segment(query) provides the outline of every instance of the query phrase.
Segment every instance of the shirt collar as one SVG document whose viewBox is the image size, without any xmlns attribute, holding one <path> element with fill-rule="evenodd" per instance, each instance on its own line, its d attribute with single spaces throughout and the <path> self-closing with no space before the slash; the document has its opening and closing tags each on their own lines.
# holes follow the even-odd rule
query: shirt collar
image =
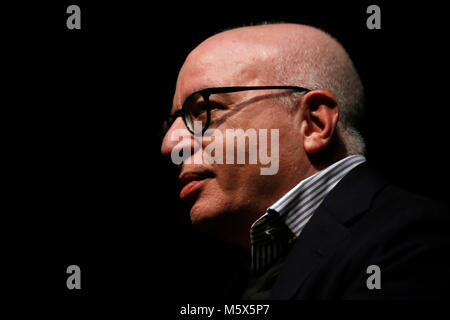
<svg viewBox="0 0 450 320">
<path fill-rule="evenodd" d="M 320 205 L 328 194 L 346 174 L 358 165 L 366 161 L 363 155 L 353 155 L 345 158 L 301 181 L 293 188 L 271 206 L 267 209 L 266 213 L 254 222 L 250 230 L 252 269 L 256 273 L 263 271 L 281 256 L 286 253 L 293 242 L 299 235 L 316 210 Z"/>
<path fill-rule="evenodd" d="M 278 212 L 280 216 L 284 218 L 285 223 L 288 225 L 292 232 L 298 236 L 303 226 L 306 219 L 310 218 L 315 210 L 322 202 L 326 196 L 348 172 L 360 164 L 366 161 L 363 155 L 358 154 L 349 156 L 341 160 L 305 179 L 301 181 L 287 193 L 272 205 L 268 209 Z"/>
</svg>

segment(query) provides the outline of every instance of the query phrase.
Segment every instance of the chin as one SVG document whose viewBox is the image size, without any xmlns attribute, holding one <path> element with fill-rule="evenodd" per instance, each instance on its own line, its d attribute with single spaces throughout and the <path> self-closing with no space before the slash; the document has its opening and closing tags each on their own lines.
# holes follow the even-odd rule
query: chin
<svg viewBox="0 0 450 320">
<path fill-rule="evenodd" d="M 216 235 L 220 235 L 226 228 L 228 214 L 223 210 L 226 206 L 212 206 L 212 203 L 208 202 L 196 202 L 193 206 L 190 211 L 190 215 L 191 221 L 194 227 L 200 231 L 206 233 Z"/>
<path fill-rule="evenodd" d="M 197 201 L 192 207 L 190 211 L 190 217 L 193 224 L 194 225 L 200 225 L 206 223 L 210 221 L 216 220 L 220 213 L 215 210 L 210 205 L 202 203 L 202 201 Z"/>
</svg>

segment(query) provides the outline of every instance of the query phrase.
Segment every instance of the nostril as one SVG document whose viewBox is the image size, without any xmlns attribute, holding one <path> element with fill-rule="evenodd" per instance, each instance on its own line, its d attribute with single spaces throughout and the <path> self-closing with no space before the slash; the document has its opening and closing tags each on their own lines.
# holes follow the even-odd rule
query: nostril
<svg viewBox="0 0 450 320">
<path fill-rule="evenodd" d="M 196 143 L 191 133 L 187 129 L 178 127 L 174 124 L 167 132 L 162 142 L 161 148 L 161 152 L 164 157 L 168 159 L 171 159 L 174 164 L 177 165 L 189 158 L 194 152 Z M 198 147 L 201 147 L 200 143 Z"/>
</svg>

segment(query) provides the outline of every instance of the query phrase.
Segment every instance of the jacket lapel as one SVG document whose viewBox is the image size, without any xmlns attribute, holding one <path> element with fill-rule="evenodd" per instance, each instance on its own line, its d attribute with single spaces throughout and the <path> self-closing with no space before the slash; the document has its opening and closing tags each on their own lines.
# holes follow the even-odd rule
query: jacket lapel
<svg viewBox="0 0 450 320">
<path fill-rule="evenodd" d="M 303 230 L 288 256 L 284 266 L 270 294 L 270 299 L 279 300 L 291 299 L 299 289 L 312 271 L 319 266 L 320 261 L 332 255 L 338 246 L 350 233 L 346 223 L 368 209 L 375 194 L 386 184 L 369 170 L 365 162 L 354 169 L 344 177 L 328 195 Z"/>
</svg>

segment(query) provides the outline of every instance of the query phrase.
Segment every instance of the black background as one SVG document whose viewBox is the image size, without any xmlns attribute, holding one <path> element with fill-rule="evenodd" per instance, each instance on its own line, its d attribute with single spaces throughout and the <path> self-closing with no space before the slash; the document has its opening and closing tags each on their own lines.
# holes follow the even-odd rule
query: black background
<svg viewBox="0 0 450 320">
<path fill-rule="evenodd" d="M 25 295 L 79 308 L 98 304 L 102 301 L 141 302 L 156 301 L 156 307 L 165 301 L 188 303 L 195 301 L 217 301 L 219 283 L 225 282 L 233 253 L 227 245 L 197 233 L 190 225 L 188 212 L 179 201 L 176 173 L 160 155 L 159 128 L 171 105 L 177 74 L 187 54 L 204 39 L 223 29 L 266 21 L 310 24 L 328 31 L 340 41 L 353 59 L 366 89 L 367 107 L 360 129 L 366 139 L 368 160 L 398 186 L 448 203 L 448 92 L 445 12 L 441 6 L 430 2 L 419 5 L 407 2 L 394 4 L 381 1 L 363 1 L 359 3 L 286 1 L 268 2 L 227 2 L 141 3 L 74 0 L 16 5 L 2 14 L 13 18 L 3 30 L 7 39 L 5 63 L 9 68 L 5 87 L 5 143 L 8 148 L 6 172 L 10 175 L 5 195 L 8 201 L 6 215 L 13 221 L 5 226 L 13 233 L 4 244 L 14 255 L 4 263 L 16 272 L 7 275 L 19 296 Z M 82 291 L 66 289 L 66 267 L 72 264 L 80 265 L 82 272 Z M 82 30 L 68 30 L 66 9 L 71 3 L 81 6 Z M 368 30 L 366 7 L 377 3 L 381 9 L 382 30 Z"/>
</svg>

